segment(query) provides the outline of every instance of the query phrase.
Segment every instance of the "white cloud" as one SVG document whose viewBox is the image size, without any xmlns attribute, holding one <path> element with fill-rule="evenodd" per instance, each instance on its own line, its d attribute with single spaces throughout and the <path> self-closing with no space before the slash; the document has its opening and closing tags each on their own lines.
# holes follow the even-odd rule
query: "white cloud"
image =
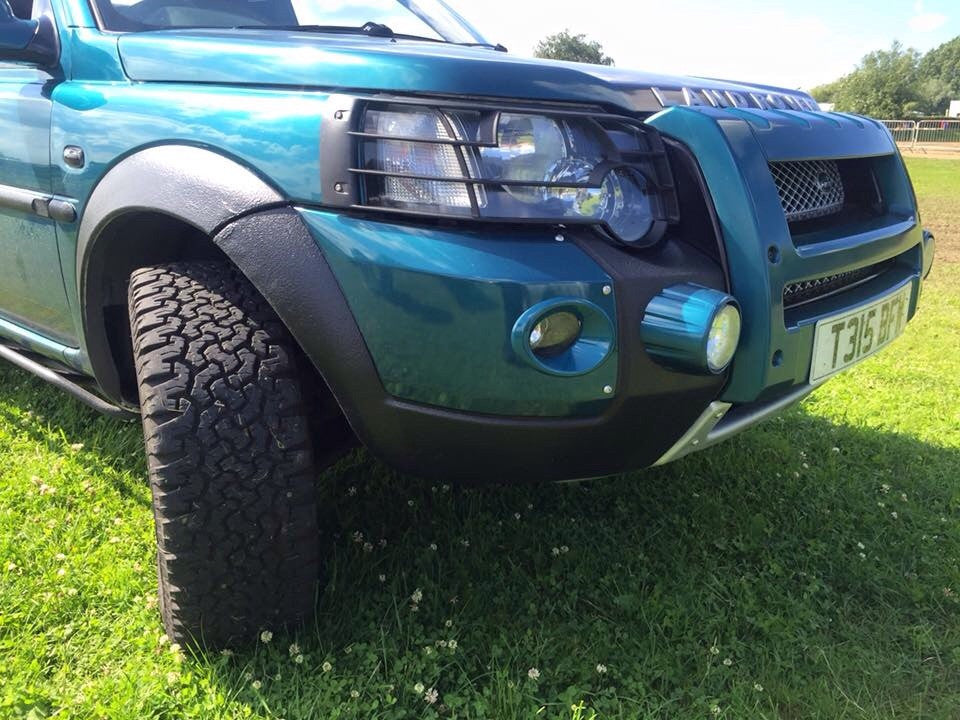
<svg viewBox="0 0 960 720">
<path fill-rule="evenodd" d="M 464 0 L 453 0 L 490 40 L 503 43 L 516 55 L 531 55 L 539 39 L 567 28 L 601 42 L 606 53 L 617 61 L 617 67 L 680 75 L 691 75 L 738 80 L 794 88 L 808 88 L 834 79 L 850 71 L 866 52 L 889 45 L 889 38 L 869 37 L 869 31 L 852 35 L 849 28 L 828 21 L 800 7 L 735 9 L 728 4 L 698 0 L 681 3 L 646 0 L 590 0 L 485 0 L 477 5 Z"/>
<path fill-rule="evenodd" d="M 925 12 L 923 0 L 917 0 L 914 4 L 914 13 L 908 23 L 911 30 L 918 33 L 928 33 L 936 31 L 948 22 L 949 18 L 942 13 L 930 12 Z"/>
<path fill-rule="evenodd" d="M 946 15 L 938 13 L 921 13 L 910 18 L 909 22 L 909 26 L 912 31 L 920 33 L 928 33 L 939 29 L 949 21 Z"/>
</svg>

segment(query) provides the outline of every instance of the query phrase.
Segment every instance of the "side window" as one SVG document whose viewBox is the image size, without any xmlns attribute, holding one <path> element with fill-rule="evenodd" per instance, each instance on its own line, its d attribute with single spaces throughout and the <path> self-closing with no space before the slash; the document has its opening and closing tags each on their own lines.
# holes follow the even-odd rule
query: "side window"
<svg viewBox="0 0 960 720">
<path fill-rule="evenodd" d="M 8 0 L 11 10 L 16 17 L 22 19 L 31 19 L 33 10 L 34 0 Z"/>
</svg>

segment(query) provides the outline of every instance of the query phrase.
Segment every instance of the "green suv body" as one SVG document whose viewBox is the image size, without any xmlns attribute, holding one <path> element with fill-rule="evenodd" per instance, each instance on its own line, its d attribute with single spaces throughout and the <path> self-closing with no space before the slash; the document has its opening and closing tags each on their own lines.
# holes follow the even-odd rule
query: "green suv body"
<svg viewBox="0 0 960 720">
<path fill-rule="evenodd" d="M 354 437 L 396 467 L 415 473 L 476 481 L 585 478 L 662 463 L 722 440 L 802 398 L 821 382 L 893 341 L 912 316 L 933 256 L 933 237 L 922 231 L 911 183 L 889 132 L 872 119 L 820 111 L 807 94 L 768 87 L 518 58 L 491 44 L 441 0 L 382 0 L 327 10 L 316 0 L 0 0 L 0 354 L 107 413 L 142 417 L 157 520 L 162 611 L 174 636 L 219 645 L 309 613 L 319 566 L 315 471 Z"/>
</svg>

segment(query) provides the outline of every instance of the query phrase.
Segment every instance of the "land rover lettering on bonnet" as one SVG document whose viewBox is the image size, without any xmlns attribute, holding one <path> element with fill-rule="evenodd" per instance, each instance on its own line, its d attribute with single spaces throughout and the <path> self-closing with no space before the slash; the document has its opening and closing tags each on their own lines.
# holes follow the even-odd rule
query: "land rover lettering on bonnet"
<svg viewBox="0 0 960 720">
<path fill-rule="evenodd" d="M 912 317 L 933 258 L 934 238 L 923 230 L 910 180 L 889 132 L 871 118 L 820 112 L 808 94 L 785 89 L 512 56 L 440 0 L 373 0 L 358 4 L 296 0 L 0 0 L 0 207 L 0 355 L 104 413 L 142 422 L 156 524 L 161 614 L 176 642 L 219 646 L 252 639 L 260 629 L 295 622 L 311 613 L 322 562 L 316 483 L 319 471 L 357 442 L 404 472 L 468 481 L 590 478 L 665 463 L 717 443 L 796 402 L 832 375 L 893 344 Z"/>
</svg>

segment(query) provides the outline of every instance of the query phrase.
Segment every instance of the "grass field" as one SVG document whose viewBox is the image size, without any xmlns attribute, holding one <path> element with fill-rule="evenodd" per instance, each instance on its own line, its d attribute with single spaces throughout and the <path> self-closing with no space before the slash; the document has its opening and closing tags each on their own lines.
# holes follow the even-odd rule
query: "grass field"
<svg viewBox="0 0 960 720">
<path fill-rule="evenodd" d="M 926 222 L 938 231 L 940 256 L 917 318 L 893 347 L 819 389 L 805 404 L 725 444 L 667 467 L 586 484 L 462 490 L 401 477 L 360 451 L 321 477 L 333 546 L 328 585 L 317 601 L 318 621 L 295 636 L 276 634 L 245 653 L 191 658 L 165 640 L 156 610 L 153 531 L 138 427 L 100 418 L 19 371 L 0 365 L 0 718 L 478 718 L 945 718 L 960 715 L 960 161 L 911 160 Z"/>
</svg>

